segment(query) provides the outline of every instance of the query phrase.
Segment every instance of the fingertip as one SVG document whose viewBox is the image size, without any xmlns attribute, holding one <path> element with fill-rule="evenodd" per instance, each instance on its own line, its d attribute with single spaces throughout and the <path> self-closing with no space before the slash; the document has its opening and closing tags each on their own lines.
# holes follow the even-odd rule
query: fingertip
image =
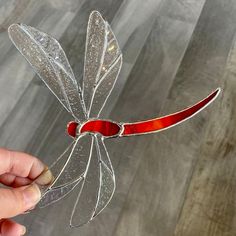
<svg viewBox="0 0 236 236">
<path fill-rule="evenodd" d="M 13 221 L 8 219 L 4 220 L 1 224 L 1 235 L 8 236 L 21 236 L 25 234 L 26 233 L 26 229 L 25 226 L 24 226 Z"/>
<path fill-rule="evenodd" d="M 52 173 L 48 168 L 47 166 L 43 172 L 42 172 L 40 176 L 35 179 L 35 183 L 39 185 L 48 185 L 53 182 L 54 178 Z"/>
<path fill-rule="evenodd" d="M 24 226 L 22 226 L 21 229 L 21 236 L 25 235 L 26 231 L 26 227 Z"/>
</svg>

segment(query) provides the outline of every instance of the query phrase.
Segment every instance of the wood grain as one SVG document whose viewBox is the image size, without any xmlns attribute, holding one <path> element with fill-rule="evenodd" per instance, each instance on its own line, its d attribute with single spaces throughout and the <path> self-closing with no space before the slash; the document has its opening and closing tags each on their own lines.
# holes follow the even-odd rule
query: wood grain
<svg viewBox="0 0 236 236">
<path fill-rule="evenodd" d="M 236 87 L 236 43 L 234 39 L 234 44 L 230 54 L 224 76 L 221 83 L 223 90 L 221 97 L 214 106 L 214 112 L 212 112 L 209 122 L 206 128 L 206 134 L 202 137 L 201 145 L 198 151 L 198 159 L 183 207 L 178 224 L 176 228 L 175 235 L 187 235 L 191 236 L 200 235 L 223 235 L 232 236 L 236 235 L 236 220 L 235 216 L 236 196 L 236 158 L 235 160 L 236 152 L 235 148 L 236 136 L 235 128 L 236 126 L 235 119 Z"/>
<path fill-rule="evenodd" d="M 192 119 L 178 126 L 159 134 L 144 138 L 149 141 L 147 144 L 141 143 L 146 152 L 141 152 L 143 156 L 140 161 L 139 165 L 132 182 L 129 188 L 129 192 L 118 221 L 114 235 L 173 235 L 184 200 L 185 192 L 191 179 L 191 174 L 197 160 L 197 156 L 200 143 L 204 136 L 206 126 L 210 112 L 214 112 L 212 106 Z M 190 43 L 172 85 L 167 98 L 162 104 L 161 114 L 167 114 L 178 110 L 192 104 L 209 93 L 214 88 L 218 86 L 218 81 L 221 77 L 229 51 L 233 36 L 236 28 L 224 27 L 234 20 L 233 11 L 235 4 L 232 2 L 228 2 L 227 9 L 232 8 L 232 15 L 223 8 L 221 2 L 211 1 L 208 0 L 204 7 L 194 32 Z M 212 30 L 217 26 L 217 31 Z"/>
</svg>

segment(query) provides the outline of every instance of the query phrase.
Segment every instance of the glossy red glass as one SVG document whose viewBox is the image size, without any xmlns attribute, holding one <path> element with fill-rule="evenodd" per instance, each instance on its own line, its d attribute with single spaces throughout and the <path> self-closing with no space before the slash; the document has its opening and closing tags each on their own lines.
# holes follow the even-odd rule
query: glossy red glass
<svg viewBox="0 0 236 236">
<path fill-rule="evenodd" d="M 121 125 L 117 123 L 111 121 L 103 120 L 90 120 L 85 123 L 80 129 L 80 133 L 87 132 L 95 133 L 99 133 L 106 137 L 110 137 L 118 135 L 122 126 L 123 130 L 121 134 L 119 135 L 120 137 L 124 136 L 137 135 L 155 132 L 168 128 L 177 124 L 193 116 L 194 115 L 210 103 L 217 96 L 221 89 L 218 89 L 201 101 L 194 105 L 190 107 L 179 112 L 174 113 L 166 116 L 154 119 L 132 123 L 125 123 Z M 76 137 L 76 132 L 78 123 L 73 121 L 68 124 L 67 128 L 69 136 Z"/>
<path fill-rule="evenodd" d="M 217 96 L 220 91 L 220 89 L 218 89 L 215 91 L 206 98 L 191 107 L 176 113 L 162 117 L 150 120 L 133 123 L 125 123 L 123 126 L 124 128 L 122 133 L 121 136 L 125 136 L 142 134 L 154 132 L 165 129 L 172 126 L 177 124 L 189 118 L 198 112 L 211 102 Z"/>
<path fill-rule="evenodd" d="M 86 132 L 99 133 L 106 137 L 109 137 L 117 135 L 120 131 L 120 127 L 117 123 L 105 120 L 90 120 L 83 125 L 80 130 L 80 133 Z"/>
<path fill-rule="evenodd" d="M 78 123 L 74 121 L 72 121 L 68 123 L 67 126 L 67 131 L 70 136 L 75 137 L 76 137 L 76 132 L 78 125 Z"/>
</svg>

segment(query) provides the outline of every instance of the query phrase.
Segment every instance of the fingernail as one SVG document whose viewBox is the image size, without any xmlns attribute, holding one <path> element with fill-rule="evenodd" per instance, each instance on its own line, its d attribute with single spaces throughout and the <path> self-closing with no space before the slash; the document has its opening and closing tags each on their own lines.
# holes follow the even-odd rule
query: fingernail
<svg viewBox="0 0 236 236">
<path fill-rule="evenodd" d="M 21 236 L 25 235 L 26 231 L 26 227 L 24 226 L 22 226 L 22 229 Z"/>
<path fill-rule="evenodd" d="M 37 204 L 39 202 L 41 195 L 39 188 L 36 184 L 31 184 L 31 185 L 23 190 L 23 194 L 25 203 L 25 208 L 27 209 L 31 208 Z"/>
<path fill-rule="evenodd" d="M 47 170 L 46 168 L 44 172 L 42 172 L 42 174 L 35 180 L 35 184 L 36 183 L 40 185 L 46 185 L 50 184 L 53 180 L 54 178 L 51 171 L 47 168 Z"/>
</svg>

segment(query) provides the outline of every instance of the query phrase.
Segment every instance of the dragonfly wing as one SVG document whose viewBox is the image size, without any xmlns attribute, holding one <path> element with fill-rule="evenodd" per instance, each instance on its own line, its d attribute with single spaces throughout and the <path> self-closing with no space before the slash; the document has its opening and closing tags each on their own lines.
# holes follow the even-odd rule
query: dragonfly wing
<svg viewBox="0 0 236 236">
<path fill-rule="evenodd" d="M 58 177 L 62 169 L 66 163 L 69 157 L 76 142 L 76 140 L 74 140 L 66 149 L 59 157 L 49 168 L 49 169 L 53 174 L 53 176 Z"/>
<path fill-rule="evenodd" d="M 99 77 L 99 80 L 101 80 L 107 72 L 111 66 L 117 59 L 121 54 L 121 51 L 117 40 L 109 24 L 106 21 L 106 45 L 105 52 L 103 60 L 102 67 Z"/>
<path fill-rule="evenodd" d="M 99 12 L 93 11 L 90 15 L 87 28 L 86 46 L 85 55 L 84 67 L 83 90 L 83 95 L 85 103 L 87 110 L 89 109 L 94 88 L 98 80 L 101 69 L 101 67 L 103 60 L 106 44 L 106 26 L 105 22 Z"/>
<path fill-rule="evenodd" d="M 100 164 L 99 162 L 100 168 L 100 187 L 99 196 L 95 212 L 93 216 L 94 217 L 96 217 L 108 204 L 112 198 L 113 195 L 115 190 L 115 177 L 112 165 L 106 148 L 103 140 L 101 136 L 96 136 L 96 143 L 99 154 Z"/>
<path fill-rule="evenodd" d="M 91 106 L 89 113 L 89 117 L 98 117 L 100 114 L 114 86 L 121 68 L 122 64 L 122 57 L 121 54 L 108 70 L 101 79 L 95 88 L 94 95 L 93 93 L 93 98 Z"/>
<path fill-rule="evenodd" d="M 57 161 L 52 165 L 51 170 L 56 177 L 53 183 L 44 191 L 43 196 L 39 204 L 39 207 L 44 207 L 58 201 L 70 193 L 74 189 L 80 189 L 80 191 L 73 210 L 70 224 L 73 226 L 80 226 L 87 223 L 100 213 L 105 208 L 112 198 L 115 188 L 115 178 L 114 173 L 110 159 L 102 138 L 100 135 L 83 134 L 74 143 L 70 145 Z"/>
<path fill-rule="evenodd" d="M 70 221 L 70 225 L 74 227 L 77 227 L 85 224 L 89 222 L 93 217 L 98 200 L 100 185 L 100 178 L 99 159 L 97 153 L 97 149 L 93 139 L 93 144 L 91 147 L 91 151 L 88 165 L 83 177 L 81 190 L 75 203 L 72 213 Z"/>
<path fill-rule="evenodd" d="M 80 135 L 75 142 L 73 146 L 66 162 L 60 172 L 55 179 L 51 186 L 52 187 L 56 188 L 61 187 L 70 183 L 72 183 L 77 180 L 83 175 L 86 170 L 87 166 L 88 165 L 90 156 L 91 148 L 93 144 L 93 136 L 87 133 Z M 56 166 L 54 165 L 53 169 L 56 169 Z"/>
<path fill-rule="evenodd" d="M 101 136 L 95 135 L 93 148 L 91 149 L 91 153 L 90 162 L 88 166 L 87 170 L 84 175 L 83 184 L 81 190 L 74 207 L 71 218 L 71 226 L 77 227 L 87 223 L 93 219 L 96 216 L 104 209 L 111 199 L 115 189 L 115 178 L 114 174 L 109 157 Z"/>
<path fill-rule="evenodd" d="M 9 36 L 16 47 L 31 65 L 39 76 L 58 99 L 66 109 L 69 112 L 75 117 L 77 121 L 85 121 L 85 114 L 83 102 L 81 98 L 81 89 L 78 85 L 66 56 L 63 50 L 57 40 L 47 34 L 40 31 L 32 27 L 26 25 L 20 24 L 13 24 L 8 28 Z"/>
<path fill-rule="evenodd" d="M 83 95 L 87 109 L 87 112 L 90 113 L 89 117 L 97 117 L 101 111 L 114 85 L 120 70 L 122 62 L 122 57 L 120 49 L 117 41 L 109 25 L 102 17 L 97 11 L 93 11 L 90 15 L 89 20 L 87 31 L 86 47 L 85 60 L 84 75 L 83 84 Z"/>
<path fill-rule="evenodd" d="M 38 204 L 39 207 L 42 208 L 52 204 L 60 200 L 69 194 L 75 187 L 80 188 L 81 186 L 81 179 L 80 179 L 68 184 L 58 188 L 52 188 L 45 192 L 40 201 Z"/>
<path fill-rule="evenodd" d="M 71 143 L 66 149 L 57 159 L 49 168 L 47 171 L 49 171 L 56 177 L 60 175 L 61 171 L 65 165 L 69 157 L 71 152 L 72 152 L 73 146 L 75 145 L 75 141 Z M 54 181 L 51 183 L 45 186 L 45 185 L 43 186 L 39 185 L 42 197 L 43 196 L 44 196 L 51 188 L 55 181 L 55 178 Z M 41 175 L 34 181 L 37 183 L 41 177 Z M 47 173 L 43 172 L 43 175 Z"/>
<path fill-rule="evenodd" d="M 120 70 L 122 66 L 122 56 L 120 48 L 117 40 L 108 23 L 106 21 L 106 46 L 103 61 L 101 67 L 101 71 L 99 77 L 99 79 L 94 90 L 94 91 L 90 108 L 89 113 L 89 117 L 98 117 L 103 108 L 114 86 L 119 74 Z"/>
<path fill-rule="evenodd" d="M 39 204 L 40 208 L 48 205 L 59 200 L 65 196 L 76 187 L 80 186 L 80 182 L 84 173 L 85 172 L 89 161 L 91 145 L 92 145 L 92 136 L 89 134 L 85 134 L 78 137 L 64 152 L 53 164 L 50 168 L 50 170 L 55 178 L 53 182 L 48 186 L 42 187 L 41 191 L 42 195 L 42 198 Z M 35 182 L 37 183 L 37 178 Z"/>
</svg>

